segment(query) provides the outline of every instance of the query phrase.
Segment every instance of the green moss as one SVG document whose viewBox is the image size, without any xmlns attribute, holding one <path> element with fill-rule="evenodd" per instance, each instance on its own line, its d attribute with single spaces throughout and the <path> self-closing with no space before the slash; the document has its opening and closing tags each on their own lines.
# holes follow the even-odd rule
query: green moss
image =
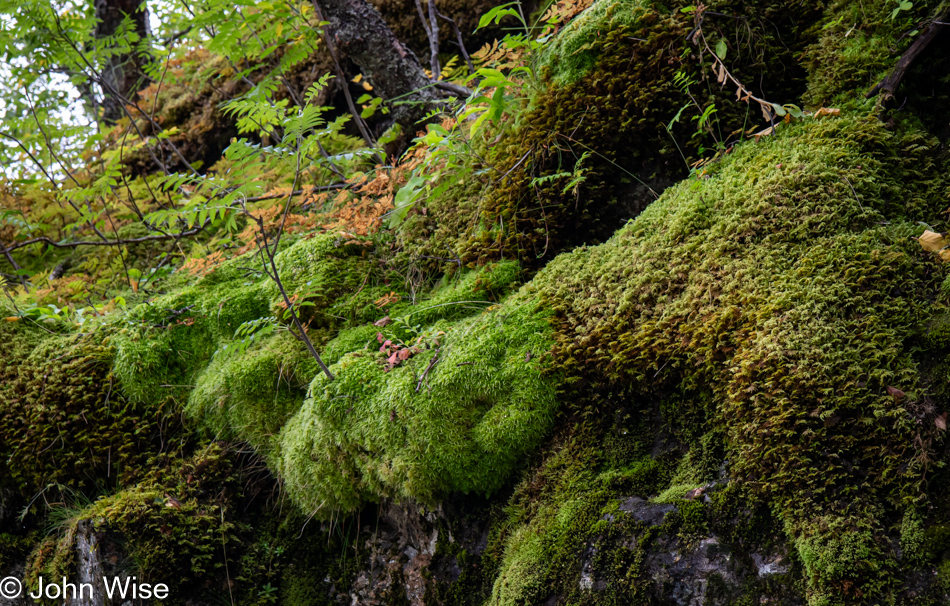
<svg viewBox="0 0 950 606">
<path fill-rule="evenodd" d="M 52 484 L 83 491 L 132 479 L 143 472 L 142 466 L 160 447 L 162 430 L 175 427 L 170 418 L 175 414 L 159 405 L 142 405 L 128 400 L 123 396 L 110 372 L 113 351 L 105 330 L 89 335 L 57 335 L 46 338 L 25 358 L 16 359 L 15 373 L 9 374 L 0 390 L 0 450 L 9 468 L 7 478 L 13 481 L 23 494 L 30 497 Z"/>
<path fill-rule="evenodd" d="M 440 283 L 436 284 L 426 299 L 411 307 L 396 307 L 393 311 L 393 317 L 404 319 L 408 324 L 430 324 L 441 319 L 451 320 L 463 317 L 485 309 L 486 305 L 503 299 L 511 290 L 523 273 L 520 266 L 515 260 L 497 263 L 490 263 L 475 270 L 444 277 Z"/>
<path fill-rule="evenodd" d="M 929 555 L 925 549 L 926 537 L 923 525 L 923 520 L 919 512 L 909 508 L 904 513 L 900 529 L 900 544 L 902 561 L 910 565 L 920 565 L 927 561 Z"/>
<path fill-rule="evenodd" d="M 325 363 L 329 365 L 336 364 L 345 354 L 362 350 L 370 352 L 378 349 L 377 335 L 380 329 L 372 324 L 368 324 L 343 330 L 323 348 L 321 355 Z"/>
<path fill-rule="evenodd" d="M 918 133 L 891 135 L 876 121 L 844 118 L 787 126 L 779 136 L 739 147 L 706 175 L 675 186 L 603 246 L 581 248 L 550 263 L 531 284 L 559 320 L 554 358 L 564 371 L 605 390 L 632 382 L 640 388 L 672 388 L 682 393 L 711 390 L 712 415 L 728 438 L 731 475 L 751 484 L 776 506 L 801 549 L 808 549 L 814 604 L 849 587 L 868 596 L 887 596 L 895 558 L 885 539 L 893 517 L 903 515 L 903 503 L 919 494 L 922 466 L 913 446 L 918 429 L 906 400 L 888 394 L 888 386 L 913 391 L 921 380 L 906 341 L 928 323 L 943 270 L 910 239 L 922 230 L 914 221 L 939 216 L 944 188 L 930 142 Z"/>
<path fill-rule="evenodd" d="M 352 510 L 365 501 L 389 495 L 431 502 L 449 491 L 489 493 L 500 487 L 514 467 L 539 443 L 551 424 L 555 405 L 553 380 L 542 375 L 539 357 L 550 346 L 548 320 L 528 301 L 517 296 L 496 309 L 453 324 L 441 321 L 431 326 L 419 352 L 387 373 L 384 355 L 374 351 L 348 354 L 331 368 L 337 379 L 331 382 L 317 375 L 310 388 L 310 398 L 281 431 L 279 469 L 292 498 L 306 511 L 327 515 L 335 509 Z"/>
<path fill-rule="evenodd" d="M 677 503 L 684 499 L 689 492 L 701 487 L 701 485 L 696 483 L 686 484 L 674 483 L 668 487 L 653 499 L 653 502 L 660 503 Z"/>
<path fill-rule="evenodd" d="M 895 586 L 897 581 L 893 576 L 894 567 L 889 562 L 886 545 L 879 536 L 875 536 L 876 523 L 871 520 L 857 523 L 839 516 L 809 519 L 806 533 L 796 541 L 796 548 L 809 579 L 808 601 L 810 605 L 821 606 L 853 603 L 863 597 L 874 599 L 884 594 L 888 585 Z"/>
<path fill-rule="evenodd" d="M 245 439 L 260 452 L 269 452 L 271 440 L 286 420 L 295 413 L 302 403 L 306 387 L 318 370 L 317 364 L 305 347 L 286 331 L 279 331 L 273 336 L 239 354 L 219 353 L 198 377 L 185 409 L 186 416 L 198 421 L 199 425 L 219 439 Z"/>
<path fill-rule="evenodd" d="M 547 69 L 553 81 L 558 85 L 572 84 L 595 67 L 599 52 L 603 50 L 598 43 L 604 36 L 618 36 L 630 33 L 639 23 L 640 18 L 647 12 L 652 3 L 642 0 L 599 0 L 568 23 L 542 51 L 538 64 L 540 69 Z"/>
</svg>

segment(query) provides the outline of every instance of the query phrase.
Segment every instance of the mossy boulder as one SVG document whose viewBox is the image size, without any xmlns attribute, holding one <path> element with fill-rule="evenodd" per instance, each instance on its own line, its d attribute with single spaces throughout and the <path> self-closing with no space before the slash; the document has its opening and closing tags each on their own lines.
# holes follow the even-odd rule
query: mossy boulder
<svg viewBox="0 0 950 606">
<path fill-rule="evenodd" d="M 317 375 L 310 387 L 310 398 L 281 431 L 279 459 L 275 463 L 292 499 L 306 511 L 329 515 L 333 510 L 353 511 L 365 502 L 391 496 L 430 503 L 452 491 L 490 493 L 498 489 L 523 457 L 538 444 L 552 424 L 556 404 L 554 379 L 543 373 L 541 360 L 551 344 L 547 315 L 525 296 L 515 295 L 496 308 L 457 322 L 439 321 L 425 328 L 413 341 L 403 340 L 404 347 L 381 335 L 383 354 L 375 348 L 345 355 L 330 369 L 337 377 L 332 383 Z"/>
<path fill-rule="evenodd" d="M 216 351 L 241 337 L 234 334 L 244 323 L 274 317 L 276 321 L 287 324 L 286 306 L 276 284 L 264 275 L 259 257 L 251 254 L 231 260 L 194 283 L 153 299 L 130 310 L 116 339 L 115 373 L 125 393 L 135 401 L 153 401 L 169 397 L 183 403 Z M 301 321 L 315 329 L 310 337 L 319 344 L 332 337 L 339 328 L 368 319 L 376 308 L 366 294 L 361 295 L 360 284 L 375 286 L 373 266 L 363 246 L 344 243 L 329 233 L 296 242 L 276 255 L 275 260 L 287 295 L 296 303 L 306 301 Z"/>
<path fill-rule="evenodd" d="M 913 358 L 912 343 L 943 305 L 934 303 L 944 271 L 912 238 L 923 230 L 916 221 L 936 217 L 946 204 L 944 179 L 935 161 L 935 143 L 919 133 L 891 134 L 874 118 L 847 117 L 835 120 L 812 120 L 782 129 L 777 136 L 739 146 L 723 162 L 673 188 L 603 246 L 581 248 L 550 263 L 531 283 L 559 322 L 554 358 L 563 370 L 603 390 L 629 382 L 682 392 L 726 432 L 731 473 L 773 500 L 811 573 L 809 594 L 813 604 L 883 599 L 895 590 L 896 555 L 890 544 L 891 527 L 924 489 L 924 464 L 915 445 L 923 434 L 938 440 L 933 407 L 919 406 L 922 377 Z"/>
<path fill-rule="evenodd" d="M 200 427 L 211 437 L 222 439 L 240 439 L 248 442 L 260 452 L 269 452 L 271 441 L 279 429 L 300 406 L 310 380 L 319 372 L 319 368 L 307 349 L 286 331 L 281 331 L 244 351 L 233 354 L 218 354 L 198 377 L 185 409 L 186 416 L 199 422 Z"/>
<path fill-rule="evenodd" d="M 39 491 L 52 486 L 85 493 L 139 477 L 160 448 L 162 433 L 174 429 L 174 412 L 160 405 L 139 404 L 124 397 L 110 371 L 114 351 L 105 330 L 90 335 L 68 334 L 47 336 L 27 356 L 10 360 L 12 367 L 0 389 L 0 452 L 6 461 L 5 479 L 11 480 L 22 493 L 31 498 Z"/>
<path fill-rule="evenodd" d="M 498 133 L 490 142 L 474 141 L 480 155 L 471 160 L 473 174 L 417 205 L 399 231 L 402 244 L 420 265 L 436 266 L 453 257 L 471 266 L 498 259 L 515 258 L 534 270 L 565 249 L 603 241 L 657 198 L 664 188 L 686 176 L 699 160 L 724 152 L 762 122 L 761 107 L 736 101 L 736 87 L 715 84 L 710 52 L 688 36 L 696 31 L 692 14 L 641 0 L 598 0 L 559 30 L 539 52 L 527 99 L 507 99 L 509 116 L 499 120 Z M 727 67 L 738 80 L 777 104 L 798 102 L 807 77 L 796 58 L 814 37 L 808 33 L 822 15 L 820 3 L 781 1 L 754 7 L 724 0 L 709 6 L 703 22 L 708 45 L 727 44 Z M 478 175 L 497 171 L 498 178 Z"/>
</svg>

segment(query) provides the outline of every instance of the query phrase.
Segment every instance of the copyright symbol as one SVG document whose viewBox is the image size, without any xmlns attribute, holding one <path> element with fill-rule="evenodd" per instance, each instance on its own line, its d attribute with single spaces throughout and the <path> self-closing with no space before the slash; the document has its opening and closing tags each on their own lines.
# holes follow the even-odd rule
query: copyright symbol
<svg viewBox="0 0 950 606">
<path fill-rule="evenodd" d="M 0 597 L 7 599 L 14 599 L 20 596 L 22 592 L 22 586 L 20 581 L 14 577 L 10 576 L 0 580 Z"/>
</svg>

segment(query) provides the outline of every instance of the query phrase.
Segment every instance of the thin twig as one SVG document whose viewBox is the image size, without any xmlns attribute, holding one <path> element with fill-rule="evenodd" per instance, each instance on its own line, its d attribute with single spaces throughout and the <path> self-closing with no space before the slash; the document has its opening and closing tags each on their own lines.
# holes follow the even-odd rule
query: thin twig
<svg viewBox="0 0 950 606">
<path fill-rule="evenodd" d="M 461 53 L 468 67 L 470 75 L 475 73 L 475 69 L 464 43 L 460 30 L 454 20 L 436 10 L 436 15 L 449 23 L 452 27 L 457 37 L 457 38 Z"/>
<path fill-rule="evenodd" d="M 415 391 L 418 393 L 432 368 L 438 363 L 439 359 L 438 350 L 435 355 L 431 358 L 429 363 L 427 367 L 421 376 L 418 380 L 417 385 Z"/>
<path fill-rule="evenodd" d="M 162 241 L 191 236 L 199 233 L 210 224 L 210 219 L 201 226 L 176 234 L 159 234 L 135 238 L 111 240 L 94 240 L 63 242 L 58 242 L 46 236 L 36 237 L 25 241 L 12 244 L 4 250 L 8 252 L 34 244 L 43 243 L 56 248 L 75 248 L 81 246 L 114 246 L 156 241 Z"/>
<path fill-rule="evenodd" d="M 435 0 L 428 0 L 430 27 L 430 63 L 433 80 L 439 80 L 441 73 L 441 69 L 438 56 L 439 50 L 439 30 Z"/>
</svg>

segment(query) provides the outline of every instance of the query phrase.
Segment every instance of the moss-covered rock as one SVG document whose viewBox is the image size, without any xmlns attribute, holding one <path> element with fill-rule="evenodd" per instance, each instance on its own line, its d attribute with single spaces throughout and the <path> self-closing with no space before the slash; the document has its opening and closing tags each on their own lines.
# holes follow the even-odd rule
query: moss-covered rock
<svg viewBox="0 0 950 606">
<path fill-rule="evenodd" d="M 451 491 L 490 493 L 500 487 L 521 459 L 537 445 L 551 425 L 555 408 L 554 380 L 544 375 L 539 361 L 551 344 L 548 320 L 529 299 L 516 295 L 492 310 L 457 322 L 438 321 L 399 345 L 381 334 L 383 354 L 375 350 L 347 354 L 331 368 L 337 378 L 330 383 L 322 375 L 314 379 L 307 402 L 280 432 L 280 458 L 275 463 L 293 500 L 306 511 L 328 515 L 335 510 L 351 511 L 365 502 L 389 496 L 430 502 Z"/>
<path fill-rule="evenodd" d="M 810 573 L 810 599 L 815 604 L 881 599 L 895 591 L 895 556 L 889 538 L 893 523 L 920 494 L 924 469 L 916 444 L 920 435 L 934 435 L 933 412 L 915 405 L 922 382 L 908 345 L 929 321 L 942 272 L 911 238 L 922 230 L 913 221 L 936 216 L 945 203 L 932 145 L 921 134 L 892 135 L 874 119 L 844 118 L 793 125 L 774 138 L 741 146 L 717 166 L 671 190 L 603 246 L 580 249 L 549 264 L 533 282 L 543 300 L 555 310 L 559 323 L 555 356 L 565 370 L 604 386 L 632 381 L 639 385 L 674 386 L 684 394 L 712 388 L 711 415 L 727 433 L 732 474 L 756 487 L 776 505 Z"/>
<path fill-rule="evenodd" d="M 5 479 L 12 480 L 20 491 L 32 498 L 38 491 L 58 486 L 65 490 L 91 491 L 140 476 L 160 447 L 163 432 L 174 430 L 174 411 L 161 406 L 140 404 L 125 398 L 110 371 L 113 349 L 104 330 L 92 335 L 70 334 L 47 336 L 27 356 L 10 358 L 12 368 L 0 389 L 0 449 L 7 468 Z"/>
<path fill-rule="evenodd" d="M 130 310 L 116 339 L 115 373 L 125 393 L 135 401 L 155 401 L 169 396 L 183 404 L 216 351 L 243 338 L 234 334 L 244 323 L 276 316 L 276 320 L 289 324 L 285 314 L 286 306 L 275 283 L 263 275 L 259 259 L 251 254 L 229 261 L 192 285 L 181 287 Z M 310 337 L 320 344 L 342 327 L 370 319 L 373 312 L 378 310 L 360 289 L 360 284 L 375 286 L 373 267 L 362 246 L 342 244 L 339 238 L 328 233 L 298 242 L 277 254 L 275 260 L 287 294 L 296 303 L 304 302 L 302 321 L 316 330 Z M 274 377 L 260 378 L 264 383 Z"/>
<path fill-rule="evenodd" d="M 308 384 L 320 369 L 308 351 L 286 331 L 282 331 L 240 353 L 218 355 L 198 377 L 185 409 L 186 416 L 198 421 L 201 427 L 212 436 L 221 439 L 238 439 L 247 441 L 260 452 L 269 452 L 271 440 L 286 421 L 300 407 Z"/>
<path fill-rule="evenodd" d="M 803 99 L 806 104 L 815 108 L 826 106 L 859 106 L 872 104 L 875 100 L 865 100 L 864 95 L 886 76 L 902 53 L 911 45 L 920 22 L 938 16 L 945 3 L 938 0 L 915 2 L 895 12 L 897 4 L 883 0 L 855 3 L 844 0 L 829 3 L 818 40 L 805 51 L 804 58 L 809 73 L 808 86 Z"/>
<path fill-rule="evenodd" d="M 762 120 L 760 107 L 737 101 L 734 85 L 720 86 L 712 81 L 714 64 L 707 49 L 687 37 L 697 31 L 692 14 L 637 0 L 599 0 L 562 28 L 538 53 L 528 100 L 508 99 L 509 119 L 500 120 L 498 135 L 480 151 L 473 173 L 497 171 L 498 178 L 469 176 L 419 205 L 400 230 L 404 246 L 423 265 L 436 265 L 425 260 L 452 258 L 471 265 L 504 258 L 517 258 L 532 269 L 570 247 L 605 240 L 624 223 L 652 203 L 664 188 L 688 174 L 692 164 L 730 148 Z M 809 30 L 821 16 L 820 4 L 781 1 L 753 8 L 742 2 L 713 2 L 703 19 L 703 31 L 710 46 L 721 42 L 729 48 L 726 62 L 730 73 L 768 99 L 779 104 L 799 102 L 806 75 L 795 58 L 812 38 Z"/>
</svg>

